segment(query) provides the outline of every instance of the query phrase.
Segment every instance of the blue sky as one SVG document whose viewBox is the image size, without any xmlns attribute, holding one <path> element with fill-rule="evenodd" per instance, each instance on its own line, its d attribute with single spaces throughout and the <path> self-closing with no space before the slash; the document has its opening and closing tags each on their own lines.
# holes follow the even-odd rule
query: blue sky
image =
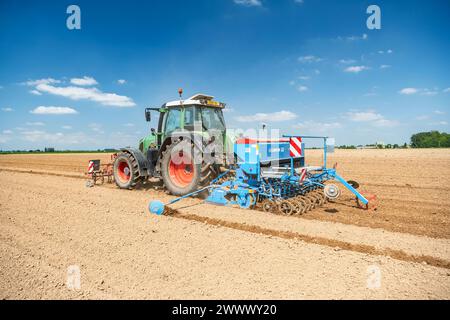
<svg viewBox="0 0 450 320">
<path fill-rule="evenodd" d="M 51 147 L 63 149 L 91 149 L 135 145 L 138 139 L 150 131 L 144 120 L 143 109 L 177 99 L 177 88 L 182 87 L 187 97 L 198 92 L 210 94 L 227 103 L 226 121 L 229 128 L 257 128 L 262 121 L 272 128 L 293 134 L 325 134 L 335 137 L 337 144 L 361 144 L 383 141 L 387 143 L 402 143 L 408 141 L 412 133 L 431 130 L 449 131 L 450 94 L 449 59 L 450 1 L 362 1 L 276 0 L 110 1 L 35 1 L 5 0 L 0 2 L 0 150 Z M 69 30 L 66 26 L 66 9 L 73 3 L 81 8 L 81 30 Z M 368 30 L 366 8 L 374 3 L 381 8 L 381 30 Z"/>
</svg>

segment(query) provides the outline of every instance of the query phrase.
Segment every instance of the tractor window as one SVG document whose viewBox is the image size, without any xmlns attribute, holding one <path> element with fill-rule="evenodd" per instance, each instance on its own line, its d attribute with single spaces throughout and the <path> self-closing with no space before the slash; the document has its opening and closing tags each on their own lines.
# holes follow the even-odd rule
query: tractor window
<svg viewBox="0 0 450 320">
<path fill-rule="evenodd" d="M 180 130 L 181 111 L 180 108 L 171 108 L 168 112 L 164 131 L 165 135 L 167 135 L 175 131 Z"/>
<path fill-rule="evenodd" d="M 195 108 L 193 107 L 187 107 L 185 108 L 185 112 L 184 121 L 185 127 L 192 127 L 194 126 L 195 114 Z"/>
<path fill-rule="evenodd" d="M 185 113 L 184 122 L 185 128 L 183 129 L 190 131 L 195 131 L 195 128 L 201 128 L 201 114 L 197 108 L 195 107 L 185 107 Z"/>
<path fill-rule="evenodd" d="M 223 115 L 221 109 L 217 108 L 202 108 L 202 118 L 203 128 L 208 130 L 211 129 L 215 130 L 224 131 L 225 129 L 225 123 L 223 117 Z"/>
</svg>

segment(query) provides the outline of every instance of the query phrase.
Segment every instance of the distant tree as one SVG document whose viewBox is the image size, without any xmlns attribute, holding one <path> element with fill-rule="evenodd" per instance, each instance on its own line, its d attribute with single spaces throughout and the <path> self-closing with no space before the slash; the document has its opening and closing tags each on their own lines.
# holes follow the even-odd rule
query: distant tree
<svg viewBox="0 0 450 320">
<path fill-rule="evenodd" d="M 411 135 L 411 147 L 416 148 L 446 148 L 450 147 L 450 135 L 444 132 L 440 133 L 439 131 L 432 131 L 428 132 L 422 132 Z"/>
<path fill-rule="evenodd" d="M 355 149 L 357 148 L 353 145 L 343 145 L 339 146 L 339 149 Z"/>
</svg>

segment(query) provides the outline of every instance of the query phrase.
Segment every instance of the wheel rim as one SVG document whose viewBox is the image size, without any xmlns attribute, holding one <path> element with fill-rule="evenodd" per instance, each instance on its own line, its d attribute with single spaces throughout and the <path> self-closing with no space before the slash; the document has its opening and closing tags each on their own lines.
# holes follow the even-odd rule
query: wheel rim
<svg viewBox="0 0 450 320">
<path fill-rule="evenodd" d="M 125 161 L 120 161 L 118 165 L 118 171 L 117 169 L 119 181 L 120 180 L 123 183 L 127 183 L 131 178 L 131 171 L 129 166 L 127 162 Z"/>
<path fill-rule="evenodd" d="M 168 167 L 169 175 L 173 183 L 177 185 L 179 187 L 183 188 L 187 186 L 193 181 L 194 177 L 194 166 L 190 163 L 182 163 L 185 161 L 181 161 L 181 163 L 177 163 L 175 162 L 171 159 Z"/>
</svg>

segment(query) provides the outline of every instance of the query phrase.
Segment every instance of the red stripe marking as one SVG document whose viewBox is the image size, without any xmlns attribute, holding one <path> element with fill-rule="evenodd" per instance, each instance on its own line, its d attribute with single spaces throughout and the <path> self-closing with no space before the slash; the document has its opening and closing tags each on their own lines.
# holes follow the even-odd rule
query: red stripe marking
<svg viewBox="0 0 450 320">
<path fill-rule="evenodd" d="M 301 149 L 298 145 L 294 144 L 291 144 L 291 147 L 297 151 L 300 155 L 302 154 L 302 150 Z"/>
</svg>

